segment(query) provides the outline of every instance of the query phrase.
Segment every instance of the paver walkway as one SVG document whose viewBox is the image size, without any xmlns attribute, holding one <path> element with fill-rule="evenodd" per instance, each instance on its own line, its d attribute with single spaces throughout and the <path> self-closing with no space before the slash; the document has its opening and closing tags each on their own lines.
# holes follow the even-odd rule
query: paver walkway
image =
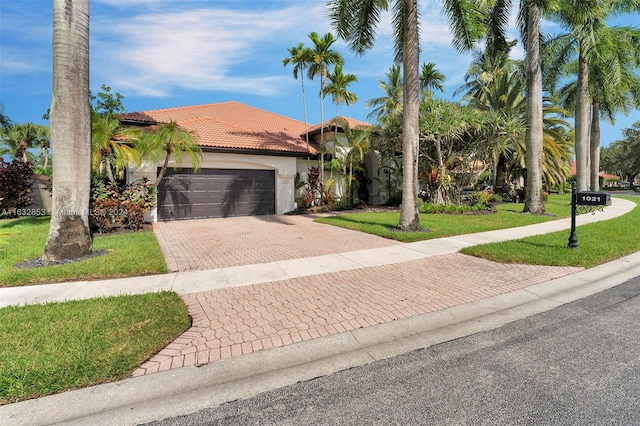
<svg viewBox="0 0 640 426">
<path fill-rule="evenodd" d="M 199 365 L 234 356 L 289 344 L 443 309 L 527 287 L 580 271 L 583 268 L 501 264 L 460 254 L 449 254 L 406 262 L 232 288 L 183 295 L 193 322 L 192 327 L 135 371 L 133 375 L 138 376 L 186 366 Z"/>
<path fill-rule="evenodd" d="M 241 217 L 164 222 L 154 223 L 154 228 L 170 270 L 175 271 L 196 271 L 309 257 L 396 245 L 401 243 L 372 235 L 313 222 L 317 215 L 292 216 L 282 215 L 271 215 L 267 216 Z"/>
</svg>

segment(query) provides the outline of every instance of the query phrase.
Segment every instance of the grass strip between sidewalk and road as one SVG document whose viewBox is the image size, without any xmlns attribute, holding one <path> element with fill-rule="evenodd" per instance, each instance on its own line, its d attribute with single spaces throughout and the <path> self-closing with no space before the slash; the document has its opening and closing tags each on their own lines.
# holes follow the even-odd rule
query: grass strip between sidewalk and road
<svg viewBox="0 0 640 426">
<path fill-rule="evenodd" d="M 42 256 L 49 229 L 49 216 L 42 217 L 27 217 L 0 221 L 0 233 L 8 244 L 0 245 L 0 287 L 18 286 L 69 281 L 94 280 L 166 273 L 167 269 L 160 247 L 152 231 L 141 231 L 110 235 L 94 235 L 93 246 L 94 251 L 107 250 L 106 254 L 67 264 L 34 268 L 15 268 L 16 264 Z"/>
<path fill-rule="evenodd" d="M 147 359 L 171 342 L 190 326 L 190 319 L 183 301 L 177 294 L 168 292 L 129 296 L 124 296 L 16 307 L 0 308 L 0 405 L 122 379 L 128 376 Z"/>
<path fill-rule="evenodd" d="M 497 204 L 497 212 L 484 214 L 420 214 L 421 225 L 428 231 L 422 232 L 403 232 L 396 229 L 399 219 L 399 212 L 376 212 L 341 214 L 334 216 L 329 216 L 316 219 L 316 222 L 332 225 L 367 233 L 403 242 L 411 242 L 508 228 L 524 226 L 567 217 L 571 214 L 570 195 L 551 195 L 545 205 L 548 215 L 539 216 L 522 213 L 523 204 L 513 203 Z"/>
<path fill-rule="evenodd" d="M 619 217 L 589 224 L 579 226 L 575 229 L 578 240 L 578 248 L 570 249 L 567 245 L 570 231 L 568 230 L 508 241 L 484 244 L 462 249 L 461 253 L 475 256 L 502 263 L 517 263 L 556 266 L 578 266 L 588 268 L 640 251 L 640 200 L 636 197 L 621 197 L 636 203 L 636 207 L 630 212 Z"/>
</svg>

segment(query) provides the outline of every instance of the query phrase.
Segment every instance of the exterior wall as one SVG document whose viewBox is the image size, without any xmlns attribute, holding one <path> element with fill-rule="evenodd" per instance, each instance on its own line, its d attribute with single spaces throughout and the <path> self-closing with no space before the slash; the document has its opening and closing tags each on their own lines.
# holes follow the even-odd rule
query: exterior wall
<svg viewBox="0 0 640 426">
<path fill-rule="evenodd" d="M 380 156 L 377 151 L 371 150 L 366 157 L 366 162 L 367 172 L 369 179 L 368 187 L 369 193 L 368 205 L 381 205 L 386 203 L 388 198 L 383 186 L 378 179 L 383 179 L 383 176 L 378 175 L 380 168 Z"/>
<path fill-rule="evenodd" d="M 298 159 L 293 157 L 241 154 L 208 153 L 203 153 L 203 157 L 199 168 L 245 169 L 275 170 L 276 203 L 276 214 L 282 214 L 295 209 L 294 198 L 294 180 L 295 174 L 298 169 L 298 163 L 302 161 L 306 164 L 306 160 Z M 157 168 L 162 166 L 162 161 L 157 162 L 145 162 L 140 168 L 130 170 L 127 177 L 128 183 L 145 177 L 152 181 L 156 180 Z M 154 209 L 147 214 L 146 220 L 152 222 L 157 220 L 157 211 Z M 191 164 L 188 158 L 183 160 L 180 167 L 191 168 Z M 174 163 L 170 160 L 169 167 L 174 167 Z"/>
<path fill-rule="evenodd" d="M 51 177 L 44 175 L 33 175 L 34 180 L 31 186 L 31 188 L 35 197 L 34 200 L 29 208 L 40 210 L 44 210 L 48 213 L 51 213 L 52 209 L 52 195 L 49 188 L 51 187 Z"/>
</svg>

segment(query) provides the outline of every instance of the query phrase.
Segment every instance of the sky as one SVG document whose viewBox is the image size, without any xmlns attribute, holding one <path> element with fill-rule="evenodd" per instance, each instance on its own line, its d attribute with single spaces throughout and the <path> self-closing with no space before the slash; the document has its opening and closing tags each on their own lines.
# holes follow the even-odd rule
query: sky
<svg viewBox="0 0 640 426">
<path fill-rule="evenodd" d="M 282 61 L 288 54 L 288 49 L 302 42 L 311 47 L 308 34 L 314 31 L 321 35 L 331 31 L 325 0 L 90 0 L 90 88 L 95 95 L 103 83 L 124 96 L 124 107 L 130 112 L 230 101 L 235 101 L 302 121 L 304 117 L 301 80 L 294 79 L 291 66 L 284 67 Z M 15 122 L 49 124 L 41 118 L 50 106 L 52 79 L 52 0 L 0 0 L 0 99 L 9 118 Z M 381 16 L 374 48 L 360 56 L 353 54 L 344 41 L 338 40 L 333 47 L 345 57 L 344 72 L 355 74 L 359 80 L 348 88 L 359 97 L 358 102 L 351 106 L 341 106 L 337 114 L 364 121 L 372 110 L 365 107 L 366 100 L 384 95 L 378 84 L 393 63 L 393 47 L 390 14 Z M 460 100 L 452 94 L 464 81 L 464 76 L 472 57 L 471 53 L 459 54 L 451 44 L 451 37 L 439 0 L 421 0 L 421 62 L 433 62 L 446 79 L 444 93 L 436 96 L 450 100 Z M 621 132 L 640 119 L 640 112 L 634 111 L 627 117 L 619 116 L 614 126 L 602 123 L 602 142 L 604 146 L 623 137 Z M 315 124 L 320 123 L 319 79 L 305 80 L 308 122 Z M 638 14 L 614 19 L 609 25 L 639 25 L 640 21 Z M 328 96 L 324 102 L 324 120 L 336 116 L 335 106 Z M 518 45 L 511 54 L 516 60 L 524 57 L 524 50 Z M 545 22 L 543 32 L 559 31 L 554 24 Z M 510 37 L 517 38 L 516 19 L 512 19 Z"/>
</svg>

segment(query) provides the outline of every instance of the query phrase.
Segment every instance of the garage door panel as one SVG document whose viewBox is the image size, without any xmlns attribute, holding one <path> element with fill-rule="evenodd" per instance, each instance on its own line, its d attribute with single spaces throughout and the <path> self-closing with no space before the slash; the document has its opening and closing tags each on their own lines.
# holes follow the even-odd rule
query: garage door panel
<svg viewBox="0 0 640 426">
<path fill-rule="evenodd" d="M 176 170 L 168 170 L 163 180 L 159 186 L 158 199 L 158 216 L 160 220 L 174 220 L 178 219 L 275 214 L 275 172 L 271 170 L 217 169 L 200 169 L 196 174 L 190 169 L 180 169 Z"/>
</svg>

